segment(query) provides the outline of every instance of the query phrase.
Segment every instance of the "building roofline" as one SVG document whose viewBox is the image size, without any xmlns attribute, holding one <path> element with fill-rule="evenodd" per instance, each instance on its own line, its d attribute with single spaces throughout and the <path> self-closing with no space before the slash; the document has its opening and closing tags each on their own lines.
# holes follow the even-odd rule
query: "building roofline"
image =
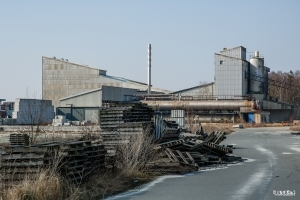
<svg viewBox="0 0 300 200">
<path fill-rule="evenodd" d="M 189 88 L 184 89 L 170 93 L 172 94 L 179 93 L 189 90 L 203 87 L 211 85 L 215 84 L 213 83 L 215 82 L 210 82 L 212 83 L 209 83 L 201 85 L 196 86 Z"/>
<path fill-rule="evenodd" d="M 142 86 L 147 86 L 147 84 L 145 83 L 140 82 L 136 81 L 121 77 L 117 77 L 105 74 L 106 75 L 100 74 L 97 76 L 102 77 L 113 79 L 120 81 L 127 82 L 135 84 L 144 85 Z M 68 61 L 55 58 L 45 57 L 47 56 L 42 56 L 42 59 L 47 59 L 61 62 L 66 63 L 68 63 L 82 67 L 83 67 L 95 70 L 103 71 L 107 72 L 107 70 L 104 70 L 90 67 L 85 65 L 80 65 L 82 64 L 75 63 Z M 152 89 L 159 92 L 169 93 L 173 92 L 171 91 L 159 88 L 153 87 L 152 88 Z M 71 98 L 71 96 L 70 97 L 66 97 L 58 100 L 63 100 L 67 98 Z M 80 95 L 79 93 L 78 95 Z M 81 94 L 82 96 L 82 93 Z"/>
<path fill-rule="evenodd" d="M 45 59 L 43 58 L 57 61 L 73 64 L 81 67 L 89 68 L 90 69 L 99 70 L 107 72 L 107 70 L 97 69 L 99 68 L 94 68 L 89 66 L 76 63 L 64 60 L 63 60 L 56 58 L 52 58 L 44 56 L 42 56 L 42 59 Z"/>
<path fill-rule="evenodd" d="M 247 61 L 247 60 L 235 57 L 233 57 L 221 54 L 215 53 L 216 54 L 214 55 L 221 56 L 234 59 L 241 60 L 249 63 L 249 61 Z"/>
<path fill-rule="evenodd" d="M 219 52 L 221 52 L 233 49 L 242 48 L 246 50 L 246 48 L 242 46 L 238 46 L 236 47 L 226 49 L 228 48 L 225 49 L 227 50 L 222 50 Z"/>
<path fill-rule="evenodd" d="M 76 97 L 91 93 L 102 90 L 102 86 L 101 88 L 93 89 L 86 92 L 79 93 L 75 95 L 73 95 L 59 99 L 59 101 L 64 100 L 70 99 Z M 109 86 L 112 87 L 114 86 Z"/>
<path fill-rule="evenodd" d="M 125 82 L 131 82 L 140 84 L 144 85 L 148 85 L 146 83 L 142 83 L 142 82 L 135 81 L 125 78 L 121 77 L 117 77 L 109 75 L 100 75 L 98 76 L 103 76 L 104 77 L 113 79 L 118 80 Z"/>
</svg>

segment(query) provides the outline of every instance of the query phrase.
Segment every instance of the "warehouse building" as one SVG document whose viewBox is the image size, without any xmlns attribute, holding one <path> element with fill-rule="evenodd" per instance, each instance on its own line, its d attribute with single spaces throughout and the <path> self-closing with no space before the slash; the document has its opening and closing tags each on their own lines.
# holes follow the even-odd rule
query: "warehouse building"
<svg viewBox="0 0 300 200">
<path fill-rule="evenodd" d="M 107 71 L 100 69 L 92 68 L 86 65 L 82 65 L 70 62 L 66 59 L 59 59 L 46 57 L 42 57 L 42 98 L 45 100 L 52 100 L 54 107 L 59 107 L 59 100 L 63 98 L 101 88 L 102 85 L 118 87 L 125 88 L 130 88 L 140 90 L 147 90 L 148 86 L 147 84 L 123 78 L 111 76 L 107 75 Z M 165 93 L 169 93 L 170 91 L 152 87 L 153 92 Z"/>
<path fill-rule="evenodd" d="M 15 102 L 14 103 L 14 110 L 12 114 L 12 120 L 16 120 L 12 123 L 16 124 L 27 125 L 32 125 L 39 124 L 41 125 L 48 124 L 52 123 L 52 119 L 54 118 L 54 108 L 52 104 L 51 100 L 29 99 L 23 99 L 17 98 Z"/>
<path fill-rule="evenodd" d="M 86 92 L 71 96 L 60 99 L 59 107 L 56 108 L 56 115 L 65 115 L 67 120 L 74 121 L 89 121 L 93 123 L 98 123 L 99 119 L 99 112 L 103 104 L 111 102 L 127 102 L 138 101 L 136 94 L 137 95 L 142 94 L 146 94 L 146 91 L 141 91 L 136 89 L 107 86 L 104 85 L 100 88 L 96 89 Z"/>
</svg>

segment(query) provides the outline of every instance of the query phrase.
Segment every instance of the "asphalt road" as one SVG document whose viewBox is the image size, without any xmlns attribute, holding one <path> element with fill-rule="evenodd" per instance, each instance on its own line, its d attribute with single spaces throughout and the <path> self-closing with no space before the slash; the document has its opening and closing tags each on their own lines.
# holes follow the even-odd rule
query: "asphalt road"
<svg viewBox="0 0 300 200">
<path fill-rule="evenodd" d="M 181 176 L 167 176 L 161 177 L 155 181 L 144 186 L 138 189 L 127 192 L 110 199 L 141 200 L 170 200 L 179 199 L 183 200 L 196 199 L 210 200 L 219 199 L 251 199 L 255 200 L 260 199 L 300 199 L 300 135 L 292 135 L 288 128 L 256 128 L 240 129 L 228 136 L 226 140 L 220 144 L 233 144 L 236 148 L 233 152 L 235 156 L 240 156 L 248 159 L 242 163 L 225 166 L 223 168 L 206 170 Z M 292 196 L 284 196 L 279 194 L 289 190 Z"/>
</svg>

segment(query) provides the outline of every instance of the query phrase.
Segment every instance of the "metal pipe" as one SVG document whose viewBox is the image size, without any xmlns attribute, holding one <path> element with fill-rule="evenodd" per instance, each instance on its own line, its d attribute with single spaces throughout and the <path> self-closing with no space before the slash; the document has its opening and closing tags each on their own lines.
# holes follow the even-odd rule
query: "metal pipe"
<svg viewBox="0 0 300 200">
<path fill-rule="evenodd" d="M 183 110 L 189 109 L 210 110 L 240 110 L 241 107 L 253 108 L 255 103 L 256 102 L 244 100 L 235 100 L 231 101 L 227 100 L 211 101 L 180 101 L 176 100 L 172 101 L 147 101 L 143 100 L 141 102 L 146 104 L 156 110 L 172 110 L 176 109 Z"/>
<path fill-rule="evenodd" d="M 148 94 L 151 94 L 151 44 L 148 44 Z"/>
</svg>

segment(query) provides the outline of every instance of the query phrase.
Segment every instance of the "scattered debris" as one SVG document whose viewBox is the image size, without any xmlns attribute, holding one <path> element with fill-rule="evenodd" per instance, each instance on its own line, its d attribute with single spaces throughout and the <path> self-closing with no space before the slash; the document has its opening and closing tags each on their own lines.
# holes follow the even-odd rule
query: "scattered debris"
<svg viewBox="0 0 300 200">
<path fill-rule="evenodd" d="M 186 133 L 182 133 L 176 140 L 165 142 L 160 143 L 155 146 L 155 149 L 160 150 L 164 152 L 168 159 L 164 159 L 164 162 L 174 163 L 178 163 L 183 166 L 189 166 L 194 168 L 194 170 L 198 170 L 198 168 L 210 165 L 220 165 L 242 161 L 242 158 L 231 155 L 233 147 L 233 145 L 229 145 L 225 146 L 220 144 L 225 138 L 226 140 L 225 132 L 217 131 L 219 132 L 213 132 L 210 134 L 205 133 L 201 127 L 195 134 Z M 149 167 L 151 171 L 155 170 L 155 167 L 169 166 L 162 162 L 158 162 L 155 166 L 155 164 Z"/>
</svg>

